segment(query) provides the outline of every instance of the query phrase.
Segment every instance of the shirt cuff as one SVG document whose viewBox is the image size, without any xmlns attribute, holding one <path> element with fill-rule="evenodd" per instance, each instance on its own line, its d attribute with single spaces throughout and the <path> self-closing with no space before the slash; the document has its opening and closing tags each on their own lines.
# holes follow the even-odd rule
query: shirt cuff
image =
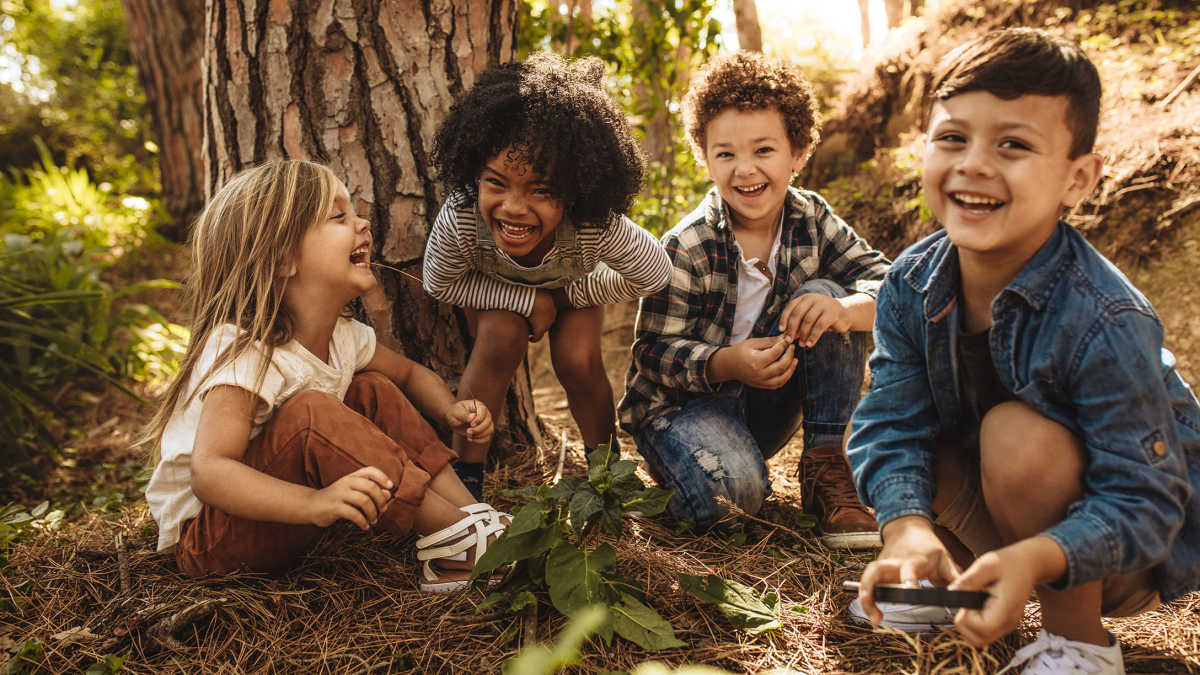
<svg viewBox="0 0 1200 675">
<path fill-rule="evenodd" d="M 891 521 L 904 516 L 913 515 L 921 515 L 933 522 L 934 518 L 931 507 L 932 484 L 926 479 L 916 476 L 896 476 L 879 481 L 870 495 L 865 495 L 867 503 L 875 509 L 876 521 L 880 530 Z"/>
<path fill-rule="evenodd" d="M 1116 533 L 1103 521 L 1078 512 L 1041 534 L 1056 541 L 1063 550 L 1068 562 L 1067 572 L 1065 576 L 1046 585 L 1053 590 L 1064 590 L 1085 583 L 1122 573 L 1118 568 L 1119 555 Z"/>
</svg>

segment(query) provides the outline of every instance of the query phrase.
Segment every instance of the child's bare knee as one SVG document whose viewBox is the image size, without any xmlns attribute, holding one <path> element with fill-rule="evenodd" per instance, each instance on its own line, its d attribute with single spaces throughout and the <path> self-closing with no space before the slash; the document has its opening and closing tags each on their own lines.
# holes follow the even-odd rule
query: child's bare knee
<svg viewBox="0 0 1200 675">
<path fill-rule="evenodd" d="M 607 376 L 598 350 L 579 349 L 575 350 L 562 349 L 560 353 L 552 353 L 552 360 L 557 377 L 564 388 L 569 391 L 580 388 L 592 388 L 607 384 Z"/>
<path fill-rule="evenodd" d="M 521 316 L 512 312 L 496 311 L 480 313 L 478 332 L 472 351 L 472 358 L 483 358 L 485 363 L 494 367 L 516 367 L 524 357 L 528 346 L 529 335 L 528 326 Z"/>
<path fill-rule="evenodd" d="M 991 494 L 1021 495 L 1075 492 L 1086 467 L 1086 460 L 1080 440 L 1066 427 L 1038 413 L 1025 403 L 1013 401 L 997 405 L 985 415 L 980 431 L 980 455 L 981 477 Z"/>
</svg>

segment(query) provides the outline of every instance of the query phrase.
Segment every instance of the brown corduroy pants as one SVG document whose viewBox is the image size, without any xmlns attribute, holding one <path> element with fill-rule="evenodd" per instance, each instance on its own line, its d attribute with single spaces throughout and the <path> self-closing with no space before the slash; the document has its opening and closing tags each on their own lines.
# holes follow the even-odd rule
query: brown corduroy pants
<svg viewBox="0 0 1200 675">
<path fill-rule="evenodd" d="M 432 476 L 437 474 L 456 457 L 439 439 L 435 431 L 391 380 L 378 372 L 364 372 L 354 377 L 344 402 L 317 390 L 298 393 L 278 408 L 259 436 L 251 440 L 242 461 L 253 468 L 279 479 L 320 489 L 365 466 L 375 466 L 393 481 L 392 498 L 380 515 L 378 525 L 391 533 L 408 534 Z M 198 516 L 184 523 L 175 556 L 180 570 L 189 576 L 245 570 L 274 572 L 289 567 L 313 547 L 323 532 L 323 527 L 256 521 L 231 516 L 205 503 Z"/>
</svg>

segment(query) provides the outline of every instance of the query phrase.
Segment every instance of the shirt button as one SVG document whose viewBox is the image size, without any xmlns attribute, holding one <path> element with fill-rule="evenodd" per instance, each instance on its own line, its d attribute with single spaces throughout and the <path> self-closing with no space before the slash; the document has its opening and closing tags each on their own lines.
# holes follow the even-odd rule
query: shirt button
<svg viewBox="0 0 1200 675">
<path fill-rule="evenodd" d="M 1161 441 L 1156 441 L 1153 446 L 1153 450 L 1156 455 L 1162 456 L 1166 454 L 1166 449 L 1165 444 Z"/>
</svg>

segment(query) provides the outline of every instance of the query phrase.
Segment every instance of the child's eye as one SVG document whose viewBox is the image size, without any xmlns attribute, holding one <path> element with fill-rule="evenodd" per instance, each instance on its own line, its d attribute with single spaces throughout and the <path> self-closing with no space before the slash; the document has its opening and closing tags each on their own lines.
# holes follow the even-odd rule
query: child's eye
<svg viewBox="0 0 1200 675">
<path fill-rule="evenodd" d="M 774 151 L 774 148 L 770 146 L 764 146 L 756 149 L 756 153 L 761 154 L 768 154 Z"/>
<path fill-rule="evenodd" d="M 732 158 L 733 154 L 727 151 L 721 151 L 716 154 L 717 159 L 723 159 Z"/>
<path fill-rule="evenodd" d="M 342 220 L 346 217 L 344 212 L 338 212 L 332 215 L 328 218 L 335 221 Z"/>
<path fill-rule="evenodd" d="M 485 178 L 483 182 L 491 186 L 500 188 L 504 187 L 502 182 L 495 178 L 489 177 Z"/>
<path fill-rule="evenodd" d="M 934 138 L 935 142 L 961 143 L 965 143 L 966 139 L 962 134 L 951 132 L 938 135 Z"/>
<path fill-rule="evenodd" d="M 1000 147 L 1004 149 L 1029 150 L 1030 146 L 1022 141 L 1014 139 L 1007 139 L 1000 144 Z"/>
</svg>

